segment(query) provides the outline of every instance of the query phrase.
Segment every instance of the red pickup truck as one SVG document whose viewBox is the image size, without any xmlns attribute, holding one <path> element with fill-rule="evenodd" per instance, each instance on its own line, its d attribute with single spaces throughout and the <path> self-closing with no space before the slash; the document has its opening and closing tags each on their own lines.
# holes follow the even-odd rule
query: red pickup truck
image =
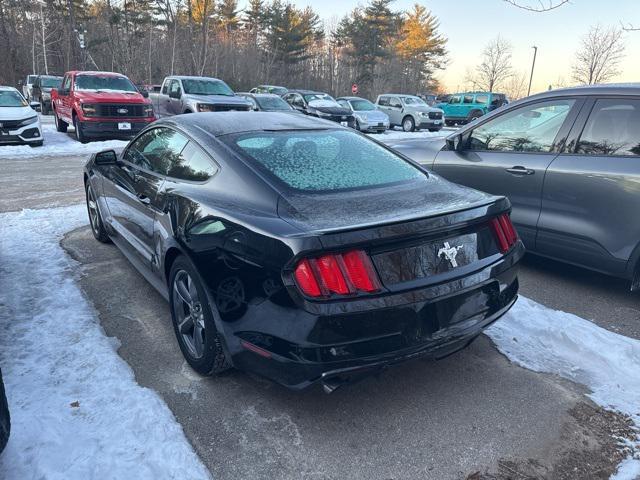
<svg viewBox="0 0 640 480">
<path fill-rule="evenodd" d="M 134 85 L 126 76 L 113 72 L 71 71 L 65 74 L 60 88 L 51 90 L 52 106 L 56 127 L 59 132 L 66 132 L 69 125 L 73 125 L 78 141 L 85 143 L 96 138 L 131 138 L 156 118 L 151 102 Z"/>
</svg>

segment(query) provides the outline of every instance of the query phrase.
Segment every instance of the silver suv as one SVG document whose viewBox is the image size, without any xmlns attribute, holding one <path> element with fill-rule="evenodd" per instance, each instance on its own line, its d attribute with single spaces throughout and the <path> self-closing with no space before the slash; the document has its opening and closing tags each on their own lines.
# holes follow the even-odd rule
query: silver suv
<svg viewBox="0 0 640 480">
<path fill-rule="evenodd" d="M 403 130 L 407 132 L 422 129 L 427 129 L 431 132 L 435 132 L 440 130 L 444 123 L 444 112 L 440 109 L 429 106 L 426 102 L 417 96 L 400 94 L 386 94 L 378 96 L 376 103 L 378 108 L 389 116 L 391 126 L 402 126 Z"/>
</svg>

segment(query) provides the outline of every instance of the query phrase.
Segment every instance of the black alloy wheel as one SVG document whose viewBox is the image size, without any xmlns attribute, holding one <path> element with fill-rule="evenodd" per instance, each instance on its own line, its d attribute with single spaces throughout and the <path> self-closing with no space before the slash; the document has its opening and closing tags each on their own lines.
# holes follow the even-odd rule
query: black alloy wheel
<svg viewBox="0 0 640 480">
<path fill-rule="evenodd" d="M 103 243 L 109 243 L 110 239 L 104 225 L 100 211 L 99 206 L 92 188 L 90 184 L 87 184 L 86 189 L 86 202 L 90 224 L 94 237 L 99 241 Z"/>
</svg>

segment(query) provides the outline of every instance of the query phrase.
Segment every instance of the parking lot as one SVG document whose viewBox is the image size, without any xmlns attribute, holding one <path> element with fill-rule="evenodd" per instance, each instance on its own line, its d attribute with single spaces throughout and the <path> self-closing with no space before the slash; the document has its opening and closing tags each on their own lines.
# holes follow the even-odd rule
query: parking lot
<svg viewBox="0 0 640 480">
<path fill-rule="evenodd" d="M 97 244 L 87 224 L 66 230 L 60 246 L 74 261 L 68 275 L 78 284 L 107 336 L 118 339 L 118 353 L 132 369 L 137 383 L 158 393 L 172 412 L 196 452 L 214 478 L 404 479 L 411 478 L 455 479 L 466 478 L 608 478 L 631 450 L 620 448 L 619 438 L 635 438 L 628 419 L 604 410 L 589 398 L 589 387 L 538 368 L 524 368 L 503 355 L 489 337 L 483 335 L 467 349 L 438 362 L 419 360 L 383 371 L 380 375 L 326 395 L 318 387 L 295 393 L 254 376 L 235 371 L 211 378 L 200 377 L 189 368 L 177 347 L 167 304 L 113 245 Z M 549 316 L 558 310 L 571 313 L 606 330 L 640 340 L 640 311 L 636 294 L 630 293 L 626 282 L 531 256 L 525 258 L 520 271 L 520 295 L 545 306 Z M 81 171 L 87 153 L 67 152 L 62 146 L 47 155 L 1 155 L 0 210 L 5 216 L 23 209 L 50 209 L 52 222 L 83 214 L 84 193 Z M 529 304 L 521 302 L 500 323 L 537 321 Z M 505 349 L 500 329 L 488 335 Z"/>
</svg>

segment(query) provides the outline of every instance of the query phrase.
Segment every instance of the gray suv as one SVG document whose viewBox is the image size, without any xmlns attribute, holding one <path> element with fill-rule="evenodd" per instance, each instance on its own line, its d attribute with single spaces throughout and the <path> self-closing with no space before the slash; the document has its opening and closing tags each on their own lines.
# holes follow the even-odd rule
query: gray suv
<svg viewBox="0 0 640 480">
<path fill-rule="evenodd" d="M 391 126 L 401 126 L 405 132 L 410 132 L 421 129 L 427 129 L 432 132 L 440 131 L 444 123 L 444 115 L 441 109 L 429 106 L 424 100 L 419 97 L 411 95 L 395 94 L 385 94 L 379 95 L 376 102 L 377 108 L 387 114 L 390 120 Z"/>
<path fill-rule="evenodd" d="M 640 287 L 640 154 L 640 84 L 623 84 L 572 88 L 547 92 L 529 97 L 486 115 L 464 127 L 444 141 L 394 140 L 389 145 L 452 181 L 491 193 L 509 196 L 513 207 L 512 219 L 528 250 L 537 254 L 631 280 L 633 289 Z"/>
</svg>

